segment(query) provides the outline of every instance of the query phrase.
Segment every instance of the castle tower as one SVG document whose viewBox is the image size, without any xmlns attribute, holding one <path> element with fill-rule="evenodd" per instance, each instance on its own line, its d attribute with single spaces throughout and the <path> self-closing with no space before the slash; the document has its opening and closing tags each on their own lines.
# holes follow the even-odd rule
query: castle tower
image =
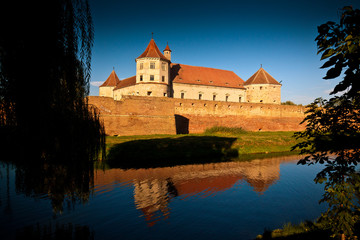
<svg viewBox="0 0 360 240">
<path fill-rule="evenodd" d="M 99 96 L 109 97 L 113 97 L 113 91 L 114 89 L 120 81 L 118 77 L 115 72 L 115 70 L 113 70 L 107 79 L 103 84 L 99 86 Z"/>
<path fill-rule="evenodd" d="M 136 59 L 136 85 L 135 90 L 137 95 L 144 96 L 169 97 L 170 92 L 169 84 L 170 72 L 170 60 L 161 53 L 155 42 L 153 38 L 152 38 L 144 52 Z"/>
<path fill-rule="evenodd" d="M 164 56 L 170 61 L 171 61 L 171 52 L 172 52 L 169 47 L 168 42 L 167 45 L 163 52 L 164 52 Z"/>
<path fill-rule="evenodd" d="M 244 84 L 244 87 L 246 87 L 246 94 L 247 102 L 254 103 L 281 104 L 281 86 L 283 86 L 261 67 L 258 71 L 251 76 Z"/>
</svg>

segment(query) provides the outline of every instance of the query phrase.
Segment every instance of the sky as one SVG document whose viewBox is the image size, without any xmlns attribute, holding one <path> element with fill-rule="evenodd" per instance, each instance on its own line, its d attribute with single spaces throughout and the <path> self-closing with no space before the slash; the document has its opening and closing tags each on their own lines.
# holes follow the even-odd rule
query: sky
<svg viewBox="0 0 360 240">
<path fill-rule="evenodd" d="M 360 8 L 360 0 L 239 0 L 235 1 L 223 0 L 214 1 L 210 0 L 183 0 L 179 1 L 163 0 L 150 1 L 136 0 L 89 0 L 94 24 L 95 37 L 92 52 L 92 73 L 90 85 L 90 95 L 99 95 L 98 86 L 107 79 L 113 69 L 121 80 L 136 75 L 135 59 L 142 54 L 151 39 L 152 31 L 156 43 L 161 51 L 166 47 L 167 41 L 172 51 L 172 62 L 189 65 L 215 68 L 233 71 L 245 81 L 249 78 L 260 68 L 261 64 L 266 71 L 282 84 L 282 102 L 292 101 L 298 104 L 308 104 L 318 97 L 328 98 L 331 91 L 341 79 L 327 80 L 322 79 L 326 74 L 326 69 L 319 69 L 324 62 L 320 61 L 315 40 L 318 26 L 329 21 L 339 22 L 339 11 L 342 7 L 351 5 L 355 8 Z"/>
</svg>

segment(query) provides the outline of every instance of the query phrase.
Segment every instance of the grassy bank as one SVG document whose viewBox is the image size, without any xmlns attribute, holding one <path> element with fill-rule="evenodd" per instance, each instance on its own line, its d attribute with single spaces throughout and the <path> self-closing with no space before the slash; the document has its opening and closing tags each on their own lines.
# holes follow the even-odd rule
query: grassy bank
<svg viewBox="0 0 360 240">
<path fill-rule="evenodd" d="M 199 142 L 204 139 L 204 137 L 233 138 L 236 140 L 232 143 L 231 149 L 236 149 L 239 155 L 244 154 L 264 153 L 281 152 L 286 152 L 290 151 L 292 146 L 299 142 L 292 137 L 294 132 L 239 132 L 235 133 L 231 132 L 216 132 L 206 131 L 205 133 L 201 134 L 173 135 L 160 135 L 126 136 L 110 136 L 106 137 L 106 142 L 107 150 L 110 150 L 114 145 L 121 144 L 127 142 L 142 140 L 159 140 L 161 143 L 161 138 L 165 142 L 169 141 L 169 139 L 180 139 L 186 137 L 191 137 L 194 142 L 197 138 Z"/>
<path fill-rule="evenodd" d="M 200 163 L 225 160 L 241 156 L 245 159 L 252 159 L 245 155 L 254 155 L 264 153 L 274 153 L 289 152 L 292 146 L 296 144 L 297 140 L 293 138 L 294 132 L 247 132 L 237 128 L 233 128 L 215 127 L 206 131 L 202 134 L 172 135 L 156 135 L 107 137 L 106 141 L 108 161 L 111 165 L 121 167 L 148 167 L 169 166 L 179 164 L 185 164 Z"/>
<path fill-rule="evenodd" d="M 290 223 L 285 224 L 282 229 L 276 229 L 272 231 L 265 231 L 262 235 L 258 235 L 256 239 L 269 240 L 273 239 L 280 240 L 312 240 L 316 239 L 321 240 L 329 240 L 335 238 L 331 238 L 331 233 L 325 226 L 321 224 L 316 222 L 307 221 L 301 223 L 297 225 L 294 225 Z"/>
</svg>

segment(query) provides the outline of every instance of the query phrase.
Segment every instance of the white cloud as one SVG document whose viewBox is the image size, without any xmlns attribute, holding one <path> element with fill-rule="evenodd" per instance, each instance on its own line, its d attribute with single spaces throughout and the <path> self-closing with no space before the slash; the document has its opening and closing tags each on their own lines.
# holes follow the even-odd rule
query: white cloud
<svg viewBox="0 0 360 240">
<path fill-rule="evenodd" d="M 327 89 L 329 90 L 324 90 L 323 93 L 330 95 L 330 93 L 334 90 L 332 89 Z"/>
<path fill-rule="evenodd" d="M 92 81 L 94 82 L 91 82 L 89 83 L 93 86 L 98 87 L 104 82 L 102 81 Z"/>
</svg>

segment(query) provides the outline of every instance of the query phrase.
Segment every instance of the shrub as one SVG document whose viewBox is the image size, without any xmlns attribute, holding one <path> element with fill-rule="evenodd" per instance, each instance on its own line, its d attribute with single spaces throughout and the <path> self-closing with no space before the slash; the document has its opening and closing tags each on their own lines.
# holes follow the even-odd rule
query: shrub
<svg viewBox="0 0 360 240">
<path fill-rule="evenodd" d="M 247 132 L 242 128 L 241 127 L 235 128 L 220 126 L 215 126 L 210 128 L 209 128 L 204 131 L 204 134 L 212 134 L 219 133 L 236 134 L 241 134 Z"/>
</svg>

